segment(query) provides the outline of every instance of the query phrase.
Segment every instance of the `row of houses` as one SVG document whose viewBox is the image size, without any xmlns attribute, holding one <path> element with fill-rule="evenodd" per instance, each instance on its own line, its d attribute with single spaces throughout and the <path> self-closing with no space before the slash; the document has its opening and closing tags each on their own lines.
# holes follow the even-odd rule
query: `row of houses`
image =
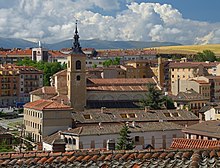
<svg viewBox="0 0 220 168">
<path fill-rule="evenodd" d="M 0 107 L 19 106 L 19 104 L 22 105 L 30 101 L 30 97 L 29 92 L 30 92 L 37 89 L 38 88 L 43 86 L 43 72 L 33 67 L 29 66 L 18 66 L 10 64 L 5 64 L 7 65 L 0 65 Z"/>
</svg>

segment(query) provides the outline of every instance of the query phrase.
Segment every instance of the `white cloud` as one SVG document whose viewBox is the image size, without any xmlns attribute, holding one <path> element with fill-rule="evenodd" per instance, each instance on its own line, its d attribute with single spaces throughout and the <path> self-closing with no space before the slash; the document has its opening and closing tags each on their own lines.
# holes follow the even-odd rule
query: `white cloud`
<svg viewBox="0 0 220 168">
<path fill-rule="evenodd" d="M 158 3 L 140 3 L 140 4 L 127 0 L 127 8 L 113 16 L 105 16 L 99 13 L 92 12 L 90 9 L 94 11 L 94 7 L 98 7 L 104 10 L 111 10 L 120 9 L 121 1 L 117 0 L 105 1 L 107 0 L 61 0 L 10 0 L 8 5 L 0 3 L 0 37 L 12 37 L 37 40 L 35 39 L 42 39 L 43 41 L 52 43 L 56 41 L 65 40 L 73 36 L 75 19 L 79 19 L 79 31 L 81 39 L 89 39 L 96 38 L 108 40 L 122 40 L 163 41 L 171 41 L 186 44 L 193 44 L 216 43 L 220 43 L 220 23 L 212 23 L 195 21 L 187 19 L 184 19 L 179 11 L 168 4 L 162 5 Z"/>
</svg>

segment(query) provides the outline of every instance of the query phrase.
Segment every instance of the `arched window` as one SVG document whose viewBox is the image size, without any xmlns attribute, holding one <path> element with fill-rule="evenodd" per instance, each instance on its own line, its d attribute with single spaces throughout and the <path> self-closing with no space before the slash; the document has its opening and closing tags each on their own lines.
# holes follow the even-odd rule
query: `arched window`
<svg viewBox="0 0 220 168">
<path fill-rule="evenodd" d="M 75 138 L 71 139 L 73 140 L 73 145 L 76 145 L 76 139 Z"/>
<path fill-rule="evenodd" d="M 69 138 L 69 144 L 72 144 L 72 140 L 73 139 Z"/>
<path fill-rule="evenodd" d="M 67 145 L 68 141 L 67 138 L 65 136 L 65 142 Z"/>
<path fill-rule="evenodd" d="M 80 75 L 77 75 L 76 78 L 78 82 L 80 79 Z"/>
<path fill-rule="evenodd" d="M 81 61 L 77 60 L 76 63 L 76 70 L 80 70 L 81 68 Z"/>
</svg>

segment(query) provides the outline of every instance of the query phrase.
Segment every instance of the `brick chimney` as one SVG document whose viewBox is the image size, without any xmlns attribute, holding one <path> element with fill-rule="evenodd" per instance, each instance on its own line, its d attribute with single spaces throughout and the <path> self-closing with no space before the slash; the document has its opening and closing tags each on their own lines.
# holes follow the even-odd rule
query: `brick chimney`
<svg viewBox="0 0 220 168">
<path fill-rule="evenodd" d="M 65 152 L 66 144 L 64 140 L 65 139 L 57 139 L 53 141 L 52 144 L 52 148 L 53 152 Z"/>
</svg>

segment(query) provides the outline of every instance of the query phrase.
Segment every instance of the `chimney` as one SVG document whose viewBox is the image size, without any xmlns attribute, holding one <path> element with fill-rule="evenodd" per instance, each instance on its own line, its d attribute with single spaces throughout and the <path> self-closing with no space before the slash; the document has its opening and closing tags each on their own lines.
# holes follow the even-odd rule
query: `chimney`
<svg viewBox="0 0 220 168">
<path fill-rule="evenodd" d="M 135 127 L 136 125 L 135 121 L 132 121 L 132 127 Z"/>
<path fill-rule="evenodd" d="M 145 112 L 148 112 L 150 110 L 150 106 L 145 106 Z"/>
<path fill-rule="evenodd" d="M 101 107 L 101 113 L 102 113 L 106 112 L 106 107 Z"/>
<path fill-rule="evenodd" d="M 61 99 L 61 104 L 64 104 L 64 99 Z"/>
<path fill-rule="evenodd" d="M 115 141 L 111 139 L 108 139 L 107 142 L 107 150 L 115 150 Z"/>
<path fill-rule="evenodd" d="M 53 141 L 52 144 L 52 148 L 53 152 L 65 152 L 66 144 L 64 140 L 65 139 L 57 139 Z"/>
</svg>

